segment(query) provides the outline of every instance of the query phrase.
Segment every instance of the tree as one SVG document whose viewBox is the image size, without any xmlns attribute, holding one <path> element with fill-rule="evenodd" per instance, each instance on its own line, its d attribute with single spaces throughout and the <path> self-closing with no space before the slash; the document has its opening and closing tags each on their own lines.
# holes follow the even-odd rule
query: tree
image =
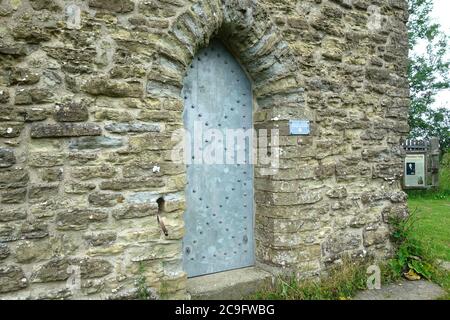
<svg viewBox="0 0 450 320">
<path fill-rule="evenodd" d="M 409 46 L 410 52 L 408 74 L 411 92 L 411 105 L 409 113 L 409 124 L 411 128 L 410 138 L 428 138 L 432 136 L 439 137 L 442 150 L 447 151 L 450 147 L 450 106 L 438 108 L 431 107 L 435 101 L 435 96 L 440 90 L 450 88 L 449 69 L 450 63 L 446 57 L 448 50 L 447 44 L 448 40 L 447 36 L 441 29 L 440 25 L 432 22 L 430 16 L 433 6 L 433 0 L 408 0 L 409 10 L 410 15 L 408 24 L 409 36 Z M 425 49 L 423 53 L 419 53 L 414 50 L 419 43 L 425 43 Z"/>
</svg>

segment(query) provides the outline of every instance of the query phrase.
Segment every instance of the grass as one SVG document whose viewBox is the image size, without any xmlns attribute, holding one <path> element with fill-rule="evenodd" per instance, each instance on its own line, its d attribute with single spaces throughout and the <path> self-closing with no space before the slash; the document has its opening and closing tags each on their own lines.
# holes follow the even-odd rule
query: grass
<svg viewBox="0 0 450 320">
<path fill-rule="evenodd" d="M 417 218 L 414 231 L 412 235 L 415 239 L 428 243 L 429 248 L 436 257 L 436 258 L 450 261 L 450 199 L 434 200 L 435 199 L 426 200 L 418 198 L 414 198 L 408 200 L 408 205 L 411 212 L 416 212 Z"/>
<path fill-rule="evenodd" d="M 450 153 L 446 153 L 441 163 L 440 180 L 440 186 L 438 190 L 418 191 L 412 191 L 408 192 L 408 205 L 411 212 L 415 212 L 417 219 L 415 225 L 415 229 L 412 235 L 415 239 L 419 239 L 425 243 L 427 243 L 432 254 L 437 258 L 450 261 Z"/>
<path fill-rule="evenodd" d="M 266 300 L 348 300 L 360 290 L 367 288 L 366 282 L 367 278 L 366 271 L 369 264 L 358 261 L 352 261 L 345 259 L 342 265 L 334 268 L 330 271 L 329 275 L 318 280 L 307 280 L 299 281 L 292 277 L 288 277 L 278 278 L 275 285 L 267 288 L 249 297 L 249 299 Z"/>
<path fill-rule="evenodd" d="M 427 253 L 436 265 L 436 259 L 450 261 L 450 153 L 446 153 L 441 163 L 440 178 L 440 186 L 438 190 L 418 191 L 408 191 L 408 205 L 411 212 L 415 212 L 417 217 L 411 237 L 427 250 Z M 443 299 L 450 300 L 450 272 L 446 272 L 435 268 L 432 275 L 432 281 L 438 284 L 446 290 L 447 294 Z"/>
</svg>

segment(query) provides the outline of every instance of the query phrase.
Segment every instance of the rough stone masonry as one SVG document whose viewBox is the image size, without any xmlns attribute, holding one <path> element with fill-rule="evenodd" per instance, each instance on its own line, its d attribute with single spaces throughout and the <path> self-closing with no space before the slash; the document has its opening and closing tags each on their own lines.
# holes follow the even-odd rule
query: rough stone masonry
<svg viewBox="0 0 450 320">
<path fill-rule="evenodd" d="M 136 298 L 144 287 L 153 298 L 186 298 L 186 279 L 181 265 L 184 209 L 185 167 L 171 162 L 172 133 L 182 127 L 183 99 L 180 95 L 186 69 L 195 54 L 214 37 L 220 38 L 237 57 L 253 81 L 255 102 L 254 128 L 280 128 L 281 159 L 279 172 L 272 176 L 259 175 L 255 167 L 256 239 L 256 257 L 259 267 L 275 272 L 296 272 L 299 277 L 319 275 L 344 256 L 384 258 L 392 254 L 387 220 L 390 216 L 407 214 L 405 194 L 401 191 L 402 157 L 400 142 L 408 132 L 407 117 L 409 94 L 407 79 L 407 6 L 404 0 L 9 0 L 1 0 L 0 12 L 0 299 L 117 299 Z M 312 124 L 312 135 L 300 138 L 288 135 L 288 121 L 293 118 L 309 119 Z M 157 221 L 157 213 L 163 220 L 169 233 L 166 237 Z"/>
</svg>

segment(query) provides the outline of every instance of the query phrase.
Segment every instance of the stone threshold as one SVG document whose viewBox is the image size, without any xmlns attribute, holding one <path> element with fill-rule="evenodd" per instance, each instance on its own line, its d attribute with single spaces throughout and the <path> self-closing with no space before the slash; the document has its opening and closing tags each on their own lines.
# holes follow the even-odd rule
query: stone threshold
<svg viewBox="0 0 450 320">
<path fill-rule="evenodd" d="M 192 300 L 240 300 L 271 284 L 274 280 L 274 276 L 272 274 L 257 267 L 249 267 L 191 278 L 187 279 L 187 290 Z"/>
</svg>

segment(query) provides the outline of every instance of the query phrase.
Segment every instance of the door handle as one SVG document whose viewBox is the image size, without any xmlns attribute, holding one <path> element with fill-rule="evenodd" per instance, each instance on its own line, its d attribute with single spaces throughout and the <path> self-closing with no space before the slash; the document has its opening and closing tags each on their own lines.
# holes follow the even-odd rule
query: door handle
<svg viewBox="0 0 450 320">
<path fill-rule="evenodd" d="M 157 215 L 157 220 L 159 225 L 163 232 L 165 236 L 168 236 L 169 234 L 167 228 L 166 228 L 164 223 L 162 219 L 162 217 L 161 219 L 158 213 Z"/>
</svg>

